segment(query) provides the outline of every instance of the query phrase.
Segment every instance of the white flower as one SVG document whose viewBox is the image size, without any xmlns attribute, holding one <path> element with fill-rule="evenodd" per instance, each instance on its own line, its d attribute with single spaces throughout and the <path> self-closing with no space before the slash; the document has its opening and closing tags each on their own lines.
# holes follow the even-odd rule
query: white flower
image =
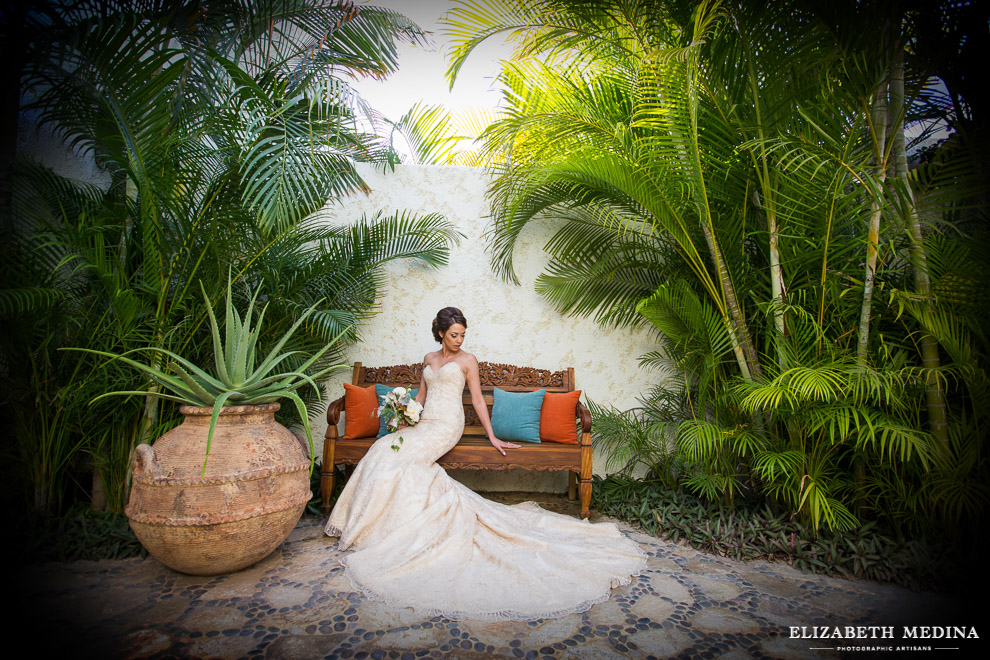
<svg viewBox="0 0 990 660">
<path fill-rule="evenodd" d="M 406 388 L 402 387 L 395 387 L 392 392 L 396 397 L 397 399 L 403 397 L 407 392 Z"/>
<path fill-rule="evenodd" d="M 423 407 L 419 402 L 414 399 L 407 404 L 406 410 L 408 414 L 415 413 L 417 418 L 422 411 Z"/>
<path fill-rule="evenodd" d="M 418 422 L 420 417 L 420 411 L 406 410 L 406 416 L 410 422 L 414 424 Z"/>
</svg>

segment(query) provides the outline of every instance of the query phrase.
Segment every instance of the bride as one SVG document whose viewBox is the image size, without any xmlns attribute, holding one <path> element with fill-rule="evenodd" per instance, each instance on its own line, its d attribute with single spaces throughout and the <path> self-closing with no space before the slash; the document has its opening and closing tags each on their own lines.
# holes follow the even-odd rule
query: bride
<svg viewBox="0 0 990 660">
<path fill-rule="evenodd" d="M 419 423 L 378 439 L 354 470 L 326 523 L 326 535 L 339 537 L 339 548 L 354 550 L 341 560 L 347 575 L 366 596 L 433 615 L 486 620 L 534 620 L 583 611 L 608 598 L 611 588 L 626 584 L 645 567 L 646 557 L 637 544 L 621 535 L 614 523 L 594 524 L 546 511 L 531 503 L 508 506 L 489 501 L 448 476 L 436 461 L 458 442 L 464 426 L 462 394 L 466 381 L 474 408 L 495 450 L 502 452 L 520 447 L 495 438 L 481 391 L 477 358 L 461 349 L 468 323 L 459 309 L 448 307 L 439 312 L 433 322 L 433 335 L 442 347 L 426 355 L 417 400 L 425 405 Z M 392 450 L 396 436 L 403 436 L 400 450 Z"/>
</svg>

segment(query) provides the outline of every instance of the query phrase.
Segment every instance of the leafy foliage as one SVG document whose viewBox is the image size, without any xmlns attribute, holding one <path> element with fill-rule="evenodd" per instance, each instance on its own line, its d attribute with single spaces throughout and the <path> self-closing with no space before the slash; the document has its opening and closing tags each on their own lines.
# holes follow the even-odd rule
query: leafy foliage
<svg viewBox="0 0 990 660">
<path fill-rule="evenodd" d="M 149 442 L 177 422 L 177 406 L 146 373 L 166 373 L 179 355 L 198 367 L 212 359 L 209 308 L 223 296 L 230 272 L 229 305 L 244 310 L 259 289 L 258 304 L 266 307 L 265 328 L 253 337 L 254 350 L 265 355 L 294 326 L 280 371 L 321 370 L 341 360 L 343 346 L 357 338 L 357 326 L 376 311 L 385 262 L 408 257 L 429 267 L 443 266 L 459 233 L 438 215 L 380 214 L 345 225 L 316 214 L 329 200 L 367 188 L 354 169 L 355 161 L 389 162 L 388 145 L 359 128 L 369 109 L 347 82 L 358 75 L 386 76 L 397 67 L 396 41 L 423 41 L 420 29 L 395 12 L 343 1 L 212 2 L 208 4 L 145 1 L 55 4 L 28 16 L 22 107 L 108 175 L 110 185 L 96 186 L 66 178 L 27 159 L 17 164 L 13 188 L 14 221 L 1 227 L 6 268 L 0 278 L 3 371 L 14 386 L 3 404 L 16 441 L 3 447 L 13 478 L 39 513 L 58 512 L 82 470 L 93 469 L 111 507 L 119 511 L 126 499 L 127 458 L 136 442 Z M 300 401 L 278 413 L 283 424 L 306 423 L 303 410 L 319 408 L 320 391 L 312 386 L 293 392 Z M 58 351 L 61 346 L 131 356 L 145 371 L 123 369 L 90 353 Z M 93 399 L 110 390 L 134 393 L 123 400 Z"/>
<path fill-rule="evenodd" d="M 592 505 L 595 509 L 637 525 L 649 533 L 674 541 L 685 542 L 698 550 L 737 560 L 781 561 L 807 572 L 836 576 L 898 583 L 915 590 L 959 588 L 964 578 L 957 556 L 944 540 L 888 535 L 873 522 L 844 533 L 818 532 L 782 513 L 776 513 L 767 506 L 746 505 L 729 507 L 709 503 L 651 480 L 635 480 L 611 475 L 608 479 L 594 478 Z"/>
<path fill-rule="evenodd" d="M 17 559 L 27 562 L 69 562 L 81 560 L 124 559 L 134 557 L 144 557 L 148 554 L 129 526 L 128 519 L 122 513 L 94 511 L 84 504 L 80 503 L 72 506 L 63 516 L 33 520 L 34 529 L 21 528 L 17 535 L 25 534 L 21 544 L 17 544 L 18 552 L 24 554 Z"/>
<path fill-rule="evenodd" d="M 484 133 L 493 164 L 491 254 L 496 273 L 514 282 L 513 249 L 531 221 L 549 222 L 558 230 L 546 247 L 551 256 L 536 288 L 559 312 L 591 317 L 602 324 L 656 329 L 659 349 L 643 357 L 643 366 L 662 369 L 667 380 L 638 410 L 622 412 L 599 406 L 598 441 L 625 472 L 641 469 L 725 505 L 756 494 L 813 527 L 852 532 L 871 519 L 884 529 L 939 530 L 954 536 L 977 530 L 988 501 L 985 466 L 976 457 L 986 453 L 987 353 L 985 308 L 978 312 L 987 246 L 984 130 L 967 116 L 968 99 L 935 93 L 932 75 L 958 78 L 922 51 L 929 42 L 929 9 L 870 3 L 738 3 L 653 0 L 500 2 L 465 0 L 447 16 L 454 43 L 448 76 L 452 79 L 477 46 L 496 34 L 510 37 L 516 57 L 503 65 L 504 112 Z M 962 130 L 911 169 L 906 124 L 950 117 Z M 973 13 L 975 3 L 940 4 L 953 26 L 938 39 L 959 39 L 949 50 L 971 47 L 958 18 Z"/>
<path fill-rule="evenodd" d="M 588 405 L 594 421 L 596 433 L 596 446 L 606 454 L 605 468 L 610 471 L 616 471 L 624 475 L 630 475 L 644 469 L 649 476 L 669 486 L 675 486 L 679 476 L 678 461 L 670 435 L 671 410 L 663 408 L 660 402 L 665 393 L 653 393 L 654 396 L 647 397 L 642 408 L 624 411 L 601 406 L 589 400 Z M 673 404 L 676 411 L 680 402 L 667 402 Z"/>
</svg>

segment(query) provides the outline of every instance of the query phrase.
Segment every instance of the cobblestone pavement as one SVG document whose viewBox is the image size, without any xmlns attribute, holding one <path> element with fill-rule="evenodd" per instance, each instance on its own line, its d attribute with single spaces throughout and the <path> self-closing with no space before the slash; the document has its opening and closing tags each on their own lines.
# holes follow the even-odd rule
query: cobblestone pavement
<svg viewBox="0 0 990 660">
<path fill-rule="evenodd" d="M 953 604 L 944 596 L 914 593 L 900 587 L 805 574 L 782 564 L 730 561 L 646 535 L 620 523 L 623 533 L 641 544 L 650 556 L 646 573 L 588 611 L 556 619 L 527 622 L 483 622 L 420 616 L 412 610 L 367 600 L 352 589 L 337 562 L 341 555 L 334 540 L 323 536 L 320 520 L 307 515 L 277 552 L 255 566 L 233 574 L 210 578 L 186 576 L 164 567 L 155 558 L 45 565 L 29 569 L 30 593 L 23 605 L 44 635 L 34 639 L 50 651 L 88 657 L 303 658 L 529 658 L 770 657 L 774 658 L 839 657 L 842 640 L 791 639 L 791 626 L 895 625 L 898 637 L 903 624 L 950 625 L 941 617 Z M 529 495 L 547 508 L 570 513 L 575 509 L 564 497 Z M 902 644 L 897 640 L 859 640 L 859 645 Z M 968 657 L 965 639 L 940 645 L 963 647 L 960 658 Z M 491 496 L 504 501 L 520 501 L 509 496 Z"/>
</svg>

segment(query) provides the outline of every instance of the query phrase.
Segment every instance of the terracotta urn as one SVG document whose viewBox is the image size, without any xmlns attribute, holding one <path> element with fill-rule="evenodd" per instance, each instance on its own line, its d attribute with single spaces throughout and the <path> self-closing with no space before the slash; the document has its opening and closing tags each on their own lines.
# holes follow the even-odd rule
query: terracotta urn
<svg viewBox="0 0 990 660">
<path fill-rule="evenodd" d="M 297 437 L 273 418 L 280 404 L 224 407 L 219 415 L 204 475 L 203 468 L 212 408 L 184 406 L 179 409 L 185 416 L 184 422 L 158 439 L 153 446 L 139 445 L 132 458 L 133 482 L 125 512 L 137 537 L 150 554 L 174 570 L 193 575 L 218 575 L 248 567 L 270 554 L 285 540 L 300 518 L 309 499 L 309 457 Z"/>
</svg>

